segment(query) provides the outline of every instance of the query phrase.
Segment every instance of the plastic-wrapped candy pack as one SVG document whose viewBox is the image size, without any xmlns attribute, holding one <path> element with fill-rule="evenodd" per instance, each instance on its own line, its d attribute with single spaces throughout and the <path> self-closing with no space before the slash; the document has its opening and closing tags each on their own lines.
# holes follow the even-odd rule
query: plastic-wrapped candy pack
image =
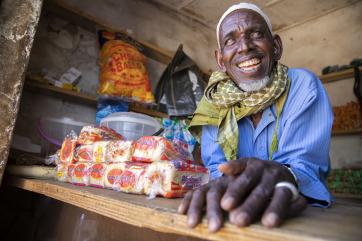
<svg viewBox="0 0 362 241">
<path fill-rule="evenodd" d="M 75 133 L 73 132 L 70 133 L 70 134 L 66 136 L 62 144 L 60 151 L 59 159 L 61 163 L 71 163 L 75 162 L 74 157 L 74 153 L 76 148 L 77 142 L 77 137 Z"/>
<path fill-rule="evenodd" d="M 124 170 L 119 177 L 115 182 L 113 188 L 114 190 L 129 193 L 139 194 L 143 194 L 144 192 L 144 176 L 146 169 L 147 168 L 149 164 L 148 163 L 144 163 L 126 162 L 125 164 L 125 168 Z"/>
<path fill-rule="evenodd" d="M 107 166 L 107 164 L 103 163 L 96 163 L 90 165 L 89 173 L 89 185 L 92 186 L 102 188 L 106 187 L 105 186 L 105 182 L 104 177 L 105 179 L 105 174 Z"/>
<path fill-rule="evenodd" d="M 90 164 L 86 163 L 76 163 L 74 167 L 73 172 L 71 176 L 71 183 L 74 184 L 82 186 L 88 186 L 89 184 L 89 172 Z"/>
<path fill-rule="evenodd" d="M 109 162 L 123 162 L 130 161 L 134 150 L 134 142 L 132 141 L 125 141 L 122 140 L 118 141 L 110 141 L 107 147 L 106 156 L 106 161 Z"/>
<path fill-rule="evenodd" d="M 115 185 L 116 186 L 121 174 L 124 172 L 125 168 L 125 163 L 115 163 L 113 164 L 108 164 L 105 171 L 104 176 L 104 186 L 105 188 L 114 189 Z"/>
<path fill-rule="evenodd" d="M 93 158 L 93 145 L 91 144 L 87 144 L 89 145 L 82 145 L 78 146 L 75 150 L 75 160 L 78 162 L 92 162 Z"/>
<path fill-rule="evenodd" d="M 207 169 L 203 167 L 186 163 L 182 161 L 161 161 L 163 162 L 146 163 L 132 162 L 110 163 L 95 163 L 59 164 L 57 168 L 58 173 L 56 177 L 60 181 L 64 181 L 79 185 L 88 186 L 88 185 L 100 188 L 106 188 L 128 193 L 141 194 L 146 194 L 151 198 L 159 196 L 170 198 L 182 197 L 188 191 L 199 187 L 208 182 L 209 178 Z"/>
<path fill-rule="evenodd" d="M 157 162 L 151 163 L 147 169 L 145 176 L 145 194 L 149 195 L 150 199 L 158 195 L 168 198 L 182 197 L 187 191 L 192 190 L 206 184 L 209 180 L 208 170 L 203 167 L 186 163 L 181 161 L 172 161 L 168 162 Z"/>
<path fill-rule="evenodd" d="M 102 126 L 84 126 L 79 134 L 78 143 L 83 145 L 87 144 L 91 144 L 98 141 L 119 140 L 124 140 L 124 137 L 113 130 L 113 129 Z"/>
<path fill-rule="evenodd" d="M 134 147 L 134 152 L 132 157 L 132 161 L 150 163 L 158 161 L 181 160 L 189 163 L 193 162 L 189 155 L 185 155 L 180 151 L 177 150 L 172 142 L 163 137 L 155 136 L 144 136 L 135 142 Z"/>
</svg>

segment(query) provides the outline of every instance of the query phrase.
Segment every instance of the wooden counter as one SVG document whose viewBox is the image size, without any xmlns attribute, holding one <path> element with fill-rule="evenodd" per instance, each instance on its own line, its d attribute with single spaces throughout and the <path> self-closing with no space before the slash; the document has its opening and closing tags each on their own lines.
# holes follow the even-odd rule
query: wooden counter
<svg viewBox="0 0 362 241">
<path fill-rule="evenodd" d="M 157 198 L 153 200 L 147 200 L 146 196 L 121 193 L 110 190 L 100 189 L 89 187 L 80 187 L 51 180 L 40 180 L 12 177 L 9 181 L 10 185 L 26 190 L 41 194 L 85 209 L 105 216 L 120 221 L 136 226 L 149 228 L 160 232 L 173 233 L 201 238 L 209 240 L 324 240 L 361 240 L 362 234 L 362 203 L 356 202 L 337 202 L 329 209 L 310 207 L 299 217 L 286 222 L 281 228 L 269 229 L 263 227 L 258 223 L 246 228 L 238 228 L 228 223 L 217 233 L 208 233 L 205 218 L 202 224 L 198 225 L 196 229 L 190 229 L 186 227 L 186 216 L 175 213 L 181 199 L 169 199 Z"/>
</svg>

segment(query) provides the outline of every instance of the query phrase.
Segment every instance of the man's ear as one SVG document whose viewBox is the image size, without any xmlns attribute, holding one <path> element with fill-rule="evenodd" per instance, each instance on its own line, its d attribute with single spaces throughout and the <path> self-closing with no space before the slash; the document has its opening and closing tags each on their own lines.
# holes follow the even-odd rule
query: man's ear
<svg viewBox="0 0 362 241">
<path fill-rule="evenodd" d="M 216 61 L 218 65 L 220 70 L 224 72 L 226 71 L 226 69 L 222 59 L 222 55 L 219 49 L 215 50 L 215 55 Z"/>
<path fill-rule="evenodd" d="M 275 34 L 277 35 L 274 35 L 273 39 L 274 45 L 273 54 L 274 60 L 278 61 L 279 60 L 280 60 L 282 55 L 283 49 L 282 41 L 279 35 Z"/>
</svg>

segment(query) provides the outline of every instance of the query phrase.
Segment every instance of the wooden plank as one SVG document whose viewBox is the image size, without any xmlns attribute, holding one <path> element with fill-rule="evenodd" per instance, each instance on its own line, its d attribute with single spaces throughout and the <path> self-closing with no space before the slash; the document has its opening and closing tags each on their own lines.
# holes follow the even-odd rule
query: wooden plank
<svg viewBox="0 0 362 241">
<path fill-rule="evenodd" d="M 362 128 L 356 128 L 358 129 L 346 130 L 333 130 L 332 133 L 333 136 L 351 135 L 361 135 L 362 133 Z"/>
<path fill-rule="evenodd" d="M 354 69 L 349 69 L 341 71 L 332 73 L 330 73 L 325 75 L 321 75 L 319 76 L 320 80 L 324 83 L 327 83 L 336 81 L 340 80 L 354 77 Z M 362 67 L 359 67 L 360 72 L 362 72 Z"/>
<path fill-rule="evenodd" d="M 300 217 L 290 220 L 280 228 L 270 229 L 264 228 L 258 223 L 246 228 L 238 228 L 226 222 L 223 228 L 217 233 L 209 233 L 207 230 L 206 219 L 194 229 L 190 229 L 186 227 L 186 217 L 176 213 L 176 209 L 181 199 L 169 199 L 157 198 L 153 200 L 147 200 L 145 196 L 120 193 L 109 190 L 86 187 L 80 187 L 65 183 L 62 183 L 50 180 L 43 180 L 27 179 L 12 177 L 9 181 L 10 185 L 26 190 L 42 194 L 50 197 L 129 224 L 139 227 L 146 227 L 160 232 L 173 233 L 201 238 L 211 240 L 314 240 L 359 240 L 362 235 L 362 230 L 360 227 L 360 222 L 362 215 L 362 204 L 353 204 L 349 205 L 336 203 L 332 208 L 328 209 L 309 207 Z"/>
<path fill-rule="evenodd" d="M 68 90 L 64 89 L 54 86 L 46 84 L 41 84 L 47 81 L 40 77 L 31 76 L 33 77 L 28 77 L 28 81 L 25 82 L 25 89 L 36 93 L 40 93 L 45 95 L 54 96 L 54 94 L 59 98 L 66 100 L 74 101 L 80 103 L 87 104 L 95 107 L 97 104 L 97 97 L 89 94 Z M 163 118 L 169 118 L 167 114 L 157 111 L 143 107 L 132 102 L 129 107 L 129 111 L 131 111 L 146 114 L 154 117 Z"/>
<path fill-rule="evenodd" d="M 119 32 L 124 34 L 128 36 L 138 44 L 142 46 L 142 53 L 148 57 L 152 59 L 156 60 L 164 64 L 168 64 L 171 62 L 173 54 L 169 52 L 151 44 L 134 38 L 129 36 L 124 30 L 109 23 L 103 22 L 102 20 L 95 17 L 85 12 L 80 9 L 75 8 L 67 3 L 60 0 L 49 2 L 46 3 L 46 10 L 64 19 L 72 22 L 75 24 L 95 33 L 97 29 L 101 29 L 113 32 Z"/>
</svg>

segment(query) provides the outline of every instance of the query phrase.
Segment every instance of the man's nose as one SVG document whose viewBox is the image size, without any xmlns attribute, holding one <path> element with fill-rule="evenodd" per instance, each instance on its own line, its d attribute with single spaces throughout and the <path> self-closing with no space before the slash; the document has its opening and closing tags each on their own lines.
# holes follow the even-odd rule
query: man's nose
<svg viewBox="0 0 362 241">
<path fill-rule="evenodd" d="M 253 46 L 250 40 L 246 38 L 240 38 L 239 40 L 238 47 L 237 51 L 240 53 L 247 53 L 252 47 Z"/>
</svg>

